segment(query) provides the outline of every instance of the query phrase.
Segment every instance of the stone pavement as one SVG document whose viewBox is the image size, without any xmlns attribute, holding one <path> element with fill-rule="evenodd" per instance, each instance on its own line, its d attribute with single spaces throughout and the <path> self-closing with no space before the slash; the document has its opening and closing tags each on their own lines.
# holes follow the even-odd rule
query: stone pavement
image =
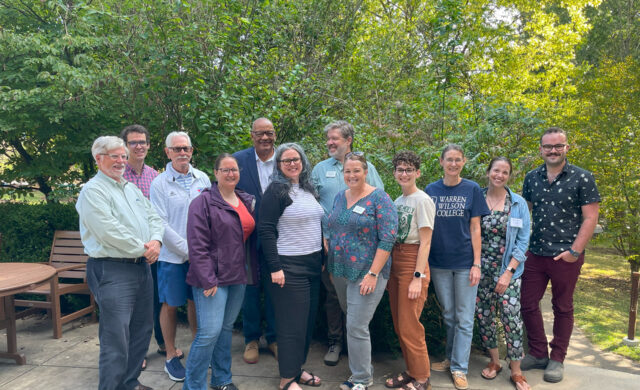
<svg viewBox="0 0 640 390">
<path fill-rule="evenodd" d="M 18 321 L 18 344 L 20 351 L 26 355 L 27 365 L 17 366 L 13 361 L 0 359 L 0 389 L 60 390 L 79 389 L 97 389 L 98 371 L 98 351 L 97 324 L 85 324 L 80 320 L 64 326 L 63 338 L 57 340 L 52 338 L 52 331 L 49 321 L 39 316 Z M 616 355 L 600 351 L 593 347 L 582 333 L 575 329 L 565 367 L 565 379 L 557 385 L 543 382 L 541 369 L 524 373 L 534 389 L 597 389 L 640 389 L 640 365 Z M 277 390 L 278 382 L 277 363 L 266 349 L 262 349 L 259 364 L 249 365 L 242 362 L 243 340 L 239 333 L 234 333 L 232 349 L 234 382 L 241 390 Z M 306 368 L 322 378 L 324 384 L 318 389 L 337 389 L 339 384 L 349 376 L 347 357 L 343 356 L 336 368 L 323 365 L 324 344 L 314 343 L 310 351 Z M 180 390 L 182 385 L 169 380 L 163 369 L 163 357 L 156 353 L 156 346 L 153 340 L 149 352 L 148 368 L 140 375 L 141 382 L 158 390 Z M 504 371 L 493 381 L 481 379 L 480 372 L 489 359 L 478 353 L 473 353 L 470 362 L 469 382 L 471 389 L 514 389 L 509 380 L 509 370 L 503 360 Z M 373 360 L 375 372 L 375 384 L 369 389 L 380 390 L 385 388 L 383 384 L 384 376 L 404 369 L 403 360 L 376 353 Z M 433 389 L 453 389 L 449 374 L 432 372 Z M 178 329 L 178 346 L 187 352 L 190 344 L 190 333 L 184 325 Z M 0 333 L 0 349 L 6 350 L 6 333 L 4 329 Z M 549 313 L 545 319 L 550 334 L 551 321 Z M 547 314 L 550 310 L 550 304 L 547 299 L 543 306 Z"/>
</svg>

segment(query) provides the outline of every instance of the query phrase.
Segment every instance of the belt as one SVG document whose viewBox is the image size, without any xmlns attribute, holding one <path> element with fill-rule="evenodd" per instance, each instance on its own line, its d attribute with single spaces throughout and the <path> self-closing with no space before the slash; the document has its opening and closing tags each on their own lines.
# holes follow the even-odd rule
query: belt
<svg viewBox="0 0 640 390">
<path fill-rule="evenodd" d="M 129 263 L 136 264 L 145 263 L 147 259 L 145 257 L 129 258 L 123 258 L 107 257 L 104 257 L 100 258 L 94 258 L 95 260 L 104 261 L 116 262 L 123 263 Z"/>
</svg>

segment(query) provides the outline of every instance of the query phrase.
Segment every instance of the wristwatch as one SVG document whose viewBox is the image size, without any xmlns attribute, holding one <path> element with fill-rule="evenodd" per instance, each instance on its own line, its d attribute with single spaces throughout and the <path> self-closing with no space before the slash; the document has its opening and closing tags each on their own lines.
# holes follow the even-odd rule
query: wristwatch
<svg viewBox="0 0 640 390">
<path fill-rule="evenodd" d="M 426 274 L 422 273 L 418 272 L 420 271 L 415 271 L 414 273 L 414 277 L 417 278 L 426 278 Z"/>
<path fill-rule="evenodd" d="M 379 275 L 375 273 L 370 270 L 366 273 L 369 275 L 374 276 L 372 277 L 377 278 L 378 276 Z"/>
<path fill-rule="evenodd" d="M 505 269 L 508 271 L 512 273 L 513 274 L 515 274 L 516 270 L 516 269 L 510 266 L 509 266 Z"/>
<path fill-rule="evenodd" d="M 574 250 L 570 247 L 568 250 L 572 256 L 576 257 L 577 258 L 579 257 L 581 253 L 577 251 Z"/>
<path fill-rule="evenodd" d="M 475 263 L 471 266 L 473 267 L 477 267 L 475 268 L 481 269 L 481 265 L 479 264 L 475 264 Z"/>
</svg>

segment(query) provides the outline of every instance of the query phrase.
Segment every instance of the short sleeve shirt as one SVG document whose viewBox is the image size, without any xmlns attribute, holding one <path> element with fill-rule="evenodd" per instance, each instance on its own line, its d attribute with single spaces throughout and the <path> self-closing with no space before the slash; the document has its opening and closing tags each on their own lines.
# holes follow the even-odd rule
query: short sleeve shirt
<svg viewBox="0 0 640 390">
<path fill-rule="evenodd" d="M 523 198 L 532 204 L 532 232 L 529 249 L 532 253 L 542 256 L 554 256 L 569 249 L 576 238 L 582 222 L 582 206 L 592 203 L 600 202 L 601 199 L 593 176 L 590 172 L 567 162 L 560 173 L 551 184 L 547 177 L 547 169 L 545 164 L 531 171 L 526 175 L 523 186 Z"/>
<path fill-rule="evenodd" d="M 421 189 L 409 195 L 398 197 L 394 202 L 396 206 L 398 214 L 398 232 L 396 242 L 410 244 L 420 244 L 419 233 L 419 229 L 426 227 L 433 229 L 434 225 L 435 211 L 435 206 L 433 200 L 425 193 Z"/>
<path fill-rule="evenodd" d="M 473 265 L 474 257 L 470 229 L 471 218 L 486 215 L 490 213 L 481 189 L 477 183 L 463 178 L 457 185 L 447 186 L 440 180 L 430 184 L 426 187 L 425 192 L 433 199 L 436 209 L 435 225 L 433 230 L 429 260 L 430 268 L 447 269 L 468 269 Z"/>
</svg>

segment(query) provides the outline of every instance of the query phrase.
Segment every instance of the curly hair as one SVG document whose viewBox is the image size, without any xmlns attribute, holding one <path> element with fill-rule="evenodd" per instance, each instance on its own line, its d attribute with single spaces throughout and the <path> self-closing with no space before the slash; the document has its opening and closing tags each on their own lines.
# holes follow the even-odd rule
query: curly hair
<svg viewBox="0 0 640 390">
<path fill-rule="evenodd" d="M 412 151 L 404 150 L 396 153 L 392 160 L 392 164 L 395 169 L 399 164 L 403 163 L 407 165 L 413 166 L 416 170 L 420 169 L 421 162 L 421 158 L 415 153 Z"/>
</svg>

